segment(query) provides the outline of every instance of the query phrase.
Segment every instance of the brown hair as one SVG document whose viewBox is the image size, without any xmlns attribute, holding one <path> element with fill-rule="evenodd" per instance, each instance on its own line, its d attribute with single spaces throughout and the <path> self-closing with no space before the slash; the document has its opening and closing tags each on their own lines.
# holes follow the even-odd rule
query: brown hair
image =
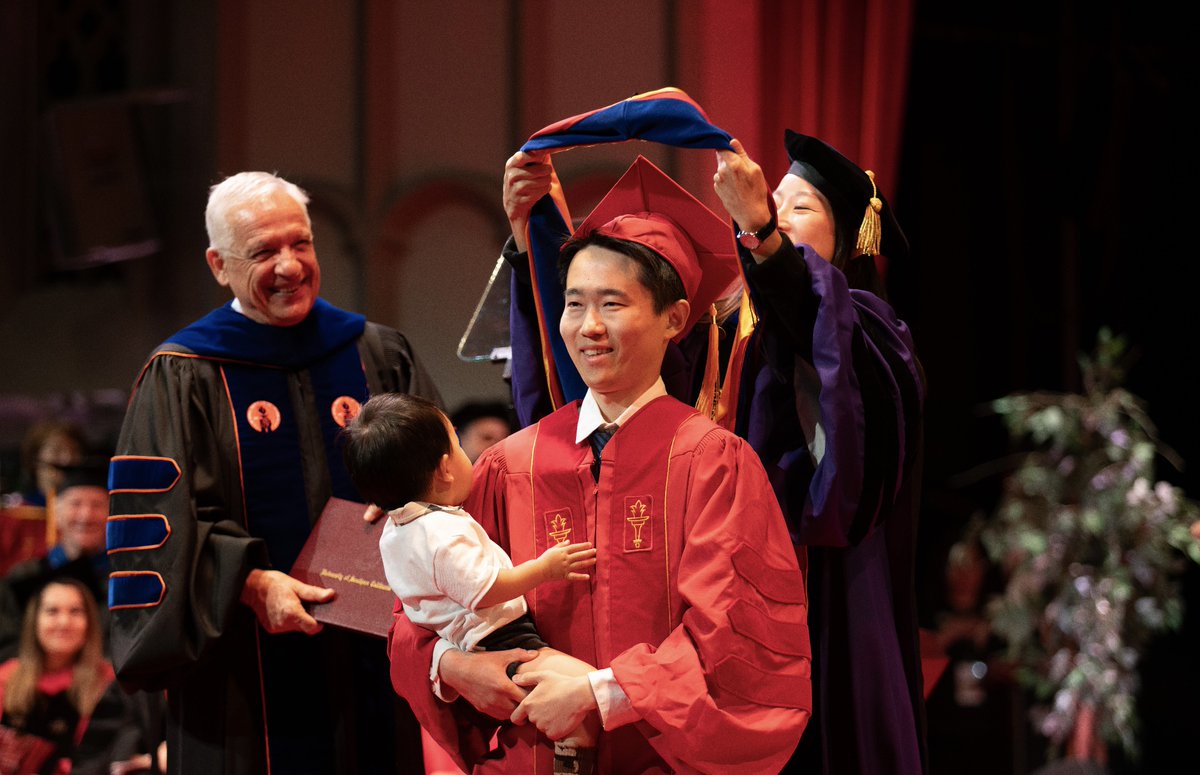
<svg viewBox="0 0 1200 775">
<path fill-rule="evenodd" d="M 22 488 L 35 489 L 37 484 L 39 457 L 42 448 L 51 437 L 58 435 L 64 436 L 75 444 L 81 457 L 87 449 L 86 438 L 80 426 L 73 422 L 62 420 L 44 420 L 31 427 L 22 440 L 20 450 L 20 459 L 23 481 L 19 483 Z"/>
<path fill-rule="evenodd" d="M 71 587 L 80 594 L 87 620 L 87 628 L 83 646 L 75 657 L 72 682 L 67 691 L 68 700 L 82 717 L 89 717 L 109 684 L 102 647 L 98 613 L 90 591 L 83 583 L 73 578 L 64 577 L 52 580 L 37 592 L 26 607 L 21 633 L 17 667 L 4 688 L 4 710 L 20 727 L 35 705 L 38 680 L 46 670 L 46 655 L 37 637 L 37 619 L 46 590 L 55 585 Z"/>
</svg>

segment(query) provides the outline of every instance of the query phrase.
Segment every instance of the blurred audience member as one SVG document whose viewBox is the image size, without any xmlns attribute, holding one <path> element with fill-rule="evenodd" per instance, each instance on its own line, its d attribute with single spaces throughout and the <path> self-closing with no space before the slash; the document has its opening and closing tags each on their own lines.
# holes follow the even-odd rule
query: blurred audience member
<svg viewBox="0 0 1200 775">
<path fill-rule="evenodd" d="M 450 418 L 459 438 L 460 445 L 472 463 L 487 449 L 505 438 L 513 432 L 515 425 L 512 409 L 506 403 L 473 401 L 462 405 Z"/>
<path fill-rule="evenodd" d="M 945 609 L 938 617 L 937 639 L 941 649 L 952 656 L 956 653 L 982 655 L 987 653 L 991 632 L 984 610 L 983 584 L 990 568 L 977 542 L 965 540 L 957 543 L 950 550 L 945 571 Z"/>
<path fill-rule="evenodd" d="M 82 430 L 75 424 L 68 421 L 46 421 L 36 425 L 30 430 L 22 444 L 21 457 L 23 471 L 26 478 L 22 483 L 21 495 L 29 504 L 45 506 L 48 494 L 59 487 L 62 476 L 62 467 L 78 463 L 84 452 L 86 445 Z"/>
<path fill-rule="evenodd" d="M 133 754 L 141 745 L 139 728 L 134 724 L 130 703 L 114 682 L 114 670 L 102 655 L 100 627 L 95 603 L 84 583 L 69 577 L 51 576 L 35 591 L 25 607 L 18 657 L 0 664 L 0 771 L 7 773 L 34 773 L 58 775 L 62 773 L 108 773 L 115 762 L 125 773 L 151 768 L 150 756 Z"/>
<path fill-rule="evenodd" d="M 83 434 L 78 425 L 63 421 L 46 421 L 36 424 L 26 435 L 21 446 L 21 475 L 17 491 L 0 497 L 0 576 L 6 575 L 16 563 L 42 556 L 53 542 L 53 522 L 47 522 L 47 497 L 59 486 L 61 478 L 60 466 L 75 465 L 81 458 L 86 445 Z"/>
<path fill-rule="evenodd" d="M 929 760 L 931 772 L 971 772 L 975 775 L 1004 775 L 1028 771 L 1032 754 L 1027 744 L 1028 730 L 1023 718 L 1023 705 L 1010 670 L 1002 658 L 1003 645 L 992 632 L 986 613 L 986 603 L 1002 586 L 998 573 L 986 558 L 978 538 L 978 525 L 970 526 L 965 537 L 950 548 L 944 570 L 944 592 L 936 623 L 936 644 L 949 660 L 949 666 L 927 699 Z"/>
<path fill-rule="evenodd" d="M 0 585 L 0 657 L 10 656 L 16 647 L 23 600 L 29 596 L 29 587 L 38 585 L 43 577 L 51 571 L 61 571 L 84 584 L 96 604 L 106 604 L 108 568 L 105 538 L 108 510 L 107 465 L 103 461 L 63 467 L 50 476 L 57 482 L 58 489 L 51 502 L 58 540 L 43 557 L 27 560 L 14 566 Z"/>
</svg>

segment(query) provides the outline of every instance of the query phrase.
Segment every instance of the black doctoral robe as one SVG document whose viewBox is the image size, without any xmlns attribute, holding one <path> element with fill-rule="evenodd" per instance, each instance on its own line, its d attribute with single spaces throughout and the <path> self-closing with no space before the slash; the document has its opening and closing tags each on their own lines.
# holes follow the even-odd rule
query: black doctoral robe
<svg viewBox="0 0 1200 775">
<path fill-rule="evenodd" d="M 154 351 L 138 379 L 110 472 L 111 514 L 108 539 L 112 563 L 108 604 L 112 610 L 113 657 L 119 679 L 129 687 L 167 690 L 169 770 L 173 773 L 363 773 L 419 770 L 420 747 L 411 713 L 391 691 L 383 642 L 329 627 L 314 638 L 300 634 L 267 635 L 238 595 L 253 568 L 288 570 L 330 495 L 360 501 L 341 462 L 336 433 L 369 394 L 393 390 L 441 400 L 403 335 L 319 301 L 307 319 L 292 328 L 261 325 L 224 306 L 176 334 Z"/>
</svg>

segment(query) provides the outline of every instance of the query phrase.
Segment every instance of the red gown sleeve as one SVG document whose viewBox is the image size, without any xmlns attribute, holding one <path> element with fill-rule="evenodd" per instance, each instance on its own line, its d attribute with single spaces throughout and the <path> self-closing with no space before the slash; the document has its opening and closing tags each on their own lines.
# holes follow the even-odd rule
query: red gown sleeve
<svg viewBox="0 0 1200 775">
<path fill-rule="evenodd" d="M 680 772 L 705 771 L 778 772 L 791 756 L 811 713 L 810 653 L 805 587 L 783 519 L 766 476 L 753 450 L 743 440 L 714 430 L 698 446 L 687 486 L 686 537 L 679 565 L 678 589 L 686 607 L 681 622 L 660 645 L 640 644 L 623 652 L 612 661 L 614 676 L 641 715 L 640 730 L 671 767 Z"/>
</svg>

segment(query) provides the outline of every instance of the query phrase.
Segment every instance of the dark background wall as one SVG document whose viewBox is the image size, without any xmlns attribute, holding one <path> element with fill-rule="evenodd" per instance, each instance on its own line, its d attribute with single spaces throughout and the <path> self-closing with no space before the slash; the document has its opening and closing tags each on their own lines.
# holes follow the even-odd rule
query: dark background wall
<svg viewBox="0 0 1200 775">
<path fill-rule="evenodd" d="M 929 0 L 917 3 L 898 212 L 916 251 L 913 266 L 893 266 L 893 300 L 914 329 L 929 381 L 927 478 L 922 533 L 927 611 L 933 604 L 946 546 L 974 512 L 988 513 L 998 498 L 999 479 L 987 466 L 1009 451 L 1001 426 L 981 408 L 987 401 L 1014 390 L 1080 390 L 1076 353 L 1091 349 L 1101 325 L 1127 336 L 1136 354 L 1127 386 L 1145 400 L 1162 438 L 1188 464 L 1181 472 L 1160 461 L 1159 474 L 1197 496 L 1200 414 L 1195 387 L 1194 208 L 1197 165 L 1192 120 L 1197 87 L 1193 30 L 1167 3 L 1043 3 L 977 4 Z M 1184 584 L 1192 611 L 1181 634 L 1161 639 L 1143 659 L 1143 772 L 1175 772 L 1179 762 L 1193 759 L 1187 743 L 1200 718 L 1188 698 L 1200 691 L 1200 674 L 1192 661 L 1200 643 L 1200 573 L 1191 566 Z"/>
</svg>

